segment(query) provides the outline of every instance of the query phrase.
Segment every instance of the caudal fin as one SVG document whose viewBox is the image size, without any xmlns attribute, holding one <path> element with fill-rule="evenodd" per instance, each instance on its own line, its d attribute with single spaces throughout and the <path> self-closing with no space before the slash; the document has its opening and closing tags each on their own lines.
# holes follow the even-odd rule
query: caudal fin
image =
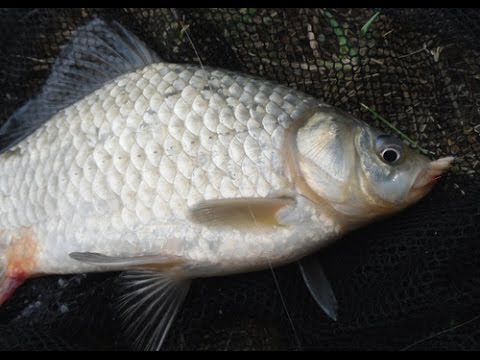
<svg viewBox="0 0 480 360">
<path fill-rule="evenodd" d="M 15 291 L 25 280 L 25 278 L 17 277 L 9 277 L 7 273 L 6 260 L 0 256 L 0 306 L 10 298 Z"/>
<path fill-rule="evenodd" d="M 21 228 L 14 231 L 8 231 L 0 229 L 0 305 L 6 301 L 13 294 L 16 289 L 30 277 L 39 273 L 37 266 L 38 250 L 38 241 L 32 228 Z"/>
</svg>

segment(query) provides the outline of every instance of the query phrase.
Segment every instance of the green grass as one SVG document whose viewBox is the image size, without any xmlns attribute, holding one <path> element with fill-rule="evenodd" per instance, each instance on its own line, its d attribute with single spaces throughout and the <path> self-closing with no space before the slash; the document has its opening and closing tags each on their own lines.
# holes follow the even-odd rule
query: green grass
<svg viewBox="0 0 480 360">
<path fill-rule="evenodd" d="M 360 34 L 363 36 L 365 36 L 372 25 L 376 19 L 377 19 L 380 14 L 380 12 L 376 12 L 365 24 L 362 28 L 361 27 Z"/>
<path fill-rule="evenodd" d="M 422 153 L 426 155 L 430 154 L 434 154 L 434 153 L 423 148 L 418 145 L 418 142 L 416 142 L 409 137 L 390 122 L 384 118 L 374 110 L 362 103 L 360 103 L 361 106 L 369 111 L 372 115 L 374 119 L 378 119 L 383 123 L 408 142 L 415 148 L 422 152 Z"/>
</svg>

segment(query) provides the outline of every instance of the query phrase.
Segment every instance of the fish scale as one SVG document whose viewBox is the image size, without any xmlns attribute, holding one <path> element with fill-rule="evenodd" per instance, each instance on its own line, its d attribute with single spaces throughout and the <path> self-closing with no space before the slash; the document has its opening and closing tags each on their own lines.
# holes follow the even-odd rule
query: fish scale
<svg viewBox="0 0 480 360">
<path fill-rule="evenodd" d="M 303 95 L 295 96 L 281 86 L 248 79 L 234 73 L 179 65 L 158 63 L 119 78 L 57 114 L 31 137 L 15 147 L 21 155 L 13 154 L 0 164 L 3 212 L 11 216 L 0 217 L 0 228 L 13 230 L 21 226 L 32 226 L 38 235 L 42 250 L 38 267 L 39 272 L 52 272 L 61 267 L 64 272 L 78 272 L 78 265 L 67 256 L 68 252 L 83 250 L 122 253 L 122 243 L 115 237 L 98 238 L 98 234 L 89 239 L 92 230 L 71 222 L 71 213 L 80 214 L 82 219 L 93 219 L 99 215 L 115 219 L 110 226 L 115 234 L 137 231 L 139 225 L 146 225 L 159 214 L 174 214 L 159 222 L 175 221 L 179 226 L 187 220 L 187 209 L 199 201 L 218 198 L 263 197 L 279 192 L 290 190 L 291 184 L 285 174 L 281 159 L 281 141 L 272 141 L 273 133 L 281 139 L 287 123 L 281 124 L 272 122 L 271 112 L 281 112 L 282 103 L 275 103 L 289 95 L 288 109 L 296 98 L 297 108 L 305 108 L 305 101 L 311 104 L 320 104 L 317 100 Z M 228 100 L 212 101 L 212 92 L 204 91 L 207 78 L 216 82 L 224 92 L 229 94 Z M 143 239 L 132 233 L 132 238 L 140 247 L 143 241 L 145 248 L 156 247 L 148 242 L 162 242 L 161 239 Z M 18 206 L 17 201 L 8 194 L 17 194 L 29 188 L 29 196 Z M 160 91 L 176 87 L 183 97 L 177 99 Z M 50 254 L 59 252 L 57 243 L 64 241 L 64 257 L 51 258 Z M 187 120 L 191 111 L 206 119 L 205 123 Z M 107 202 L 106 213 L 100 213 L 94 208 L 102 201 Z M 35 172 L 34 183 L 20 175 L 31 171 Z M 142 129 L 145 112 L 152 116 L 148 125 Z M 263 96 L 243 96 L 258 91 L 261 86 L 264 91 Z M 115 105 L 119 96 L 124 101 L 119 112 Z M 65 238 L 65 233 L 76 234 L 77 240 Z M 182 255 L 182 246 L 177 245 L 174 250 Z M 35 221 L 26 218 L 25 214 L 34 214 Z M 220 125 L 230 130 L 218 133 Z M 250 101 L 249 111 L 242 102 Z M 55 227 L 68 229 L 59 233 Z M 58 164 L 63 159 L 75 160 Z M 211 241 L 206 233 L 205 243 Z M 66 245 L 73 241 L 76 247 Z M 186 242 L 199 241 L 185 238 Z M 219 91 L 215 98 L 222 98 Z M 203 232 L 198 229 L 196 237 Z"/>
<path fill-rule="evenodd" d="M 121 25 L 96 19 L 79 30 L 62 51 L 42 92 L 14 113 L 0 129 L 0 304 L 4 302 L 24 280 L 35 275 L 103 271 L 126 271 L 127 293 L 124 298 L 129 319 L 136 314 L 131 328 L 144 328 L 136 338 L 142 340 L 148 328 L 153 331 L 153 337 L 146 341 L 148 348 L 159 348 L 193 278 L 259 270 L 299 260 L 302 275 L 315 300 L 331 318 L 336 319 L 336 300 L 319 263 L 304 258 L 347 232 L 376 219 L 398 211 L 419 200 L 430 190 L 438 176 L 451 165 L 452 157 L 432 161 L 406 147 L 398 140 L 302 92 L 277 84 L 230 71 L 186 64 L 165 63 Z M 148 300 L 147 312 L 141 310 Z"/>
</svg>

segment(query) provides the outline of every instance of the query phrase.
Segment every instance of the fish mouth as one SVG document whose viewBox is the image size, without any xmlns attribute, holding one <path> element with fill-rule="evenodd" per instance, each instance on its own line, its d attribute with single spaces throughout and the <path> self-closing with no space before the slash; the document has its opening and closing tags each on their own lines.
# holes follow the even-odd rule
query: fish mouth
<svg viewBox="0 0 480 360">
<path fill-rule="evenodd" d="M 412 188 L 416 190 L 425 188 L 426 187 L 433 186 L 436 182 L 451 166 L 454 162 L 455 158 L 451 156 L 447 157 L 444 157 L 434 161 L 430 162 L 425 170 L 421 171 L 418 175 L 414 183 Z"/>
</svg>

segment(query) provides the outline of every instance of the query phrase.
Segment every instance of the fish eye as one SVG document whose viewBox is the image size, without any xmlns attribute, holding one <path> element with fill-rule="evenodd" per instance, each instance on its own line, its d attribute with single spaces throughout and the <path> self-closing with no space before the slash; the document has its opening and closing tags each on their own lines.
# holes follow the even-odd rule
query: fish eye
<svg viewBox="0 0 480 360">
<path fill-rule="evenodd" d="M 400 158 L 400 154 L 396 149 L 392 148 L 386 148 L 386 149 L 382 151 L 381 156 L 384 161 L 388 163 L 393 163 L 397 162 Z"/>
<path fill-rule="evenodd" d="M 379 135 L 376 140 L 376 151 L 379 156 L 385 163 L 393 165 L 397 163 L 401 160 L 402 156 L 402 152 L 403 146 L 402 142 L 398 139 L 392 136 L 388 135 Z"/>
</svg>

